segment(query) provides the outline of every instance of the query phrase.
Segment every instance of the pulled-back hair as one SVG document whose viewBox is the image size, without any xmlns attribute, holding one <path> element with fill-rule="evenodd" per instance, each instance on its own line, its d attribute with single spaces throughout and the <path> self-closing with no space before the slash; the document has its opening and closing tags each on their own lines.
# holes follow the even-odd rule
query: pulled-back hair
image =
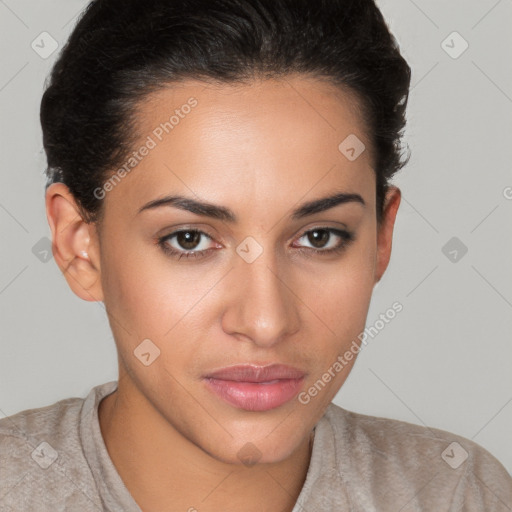
<svg viewBox="0 0 512 512">
<path fill-rule="evenodd" d="M 125 160 L 138 136 L 136 114 L 141 101 L 151 93 L 175 83 L 190 79 L 222 84 L 245 83 L 257 78 L 278 78 L 297 73 L 324 79 L 343 90 L 354 94 L 366 128 L 376 175 L 377 219 L 382 219 L 384 196 L 392 176 L 409 161 L 402 161 L 401 146 L 411 75 L 411 71 L 374 0 L 93 0 L 85 9 L 51 71 L 41 103 L 40 116 L 48 165 L 46 172 L 49 184 L 60 181 L 66 184 L 75 198 L 85 221 L 94 222 L 102 220 L 102 201 L 92 192 L 105 182 Z"/>
</svg>

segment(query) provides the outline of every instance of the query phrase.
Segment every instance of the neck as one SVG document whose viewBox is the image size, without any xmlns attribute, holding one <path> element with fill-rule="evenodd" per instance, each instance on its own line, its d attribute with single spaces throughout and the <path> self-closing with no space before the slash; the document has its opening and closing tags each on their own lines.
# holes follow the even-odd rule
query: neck
<svg viewBox="0 0 512 512">
<path fill-rule="evenodd" d="M 159 414 L 141 394 L 134 400 L 131 394 L 129 403 L 122 389 L 118 390 L 101 401 L 98 412 L 101 432 L 110 457 L 126 487 L 144 512 L 167 510 L 198 512 L 225 511 L 291 512 L 305 481 L 311 455 L 312 437 L 307 437 L 288 459 L 275 463 L 247 466 L 240 464 L 228 464 L 214 458 L 181 434 Z"/>
</svg>

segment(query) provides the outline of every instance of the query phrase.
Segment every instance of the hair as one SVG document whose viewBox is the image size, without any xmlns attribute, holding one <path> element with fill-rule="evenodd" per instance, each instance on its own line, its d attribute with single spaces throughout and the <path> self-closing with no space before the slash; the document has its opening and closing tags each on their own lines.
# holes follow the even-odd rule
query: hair
<svg viewBox="0 0 512 512">
<path fill-rule="evenodd" d="M 94 194 L 126 159 L 137 139 L 137 109 L 150 94 L 178 82 L 197 80 L 219 84 L 245 84 L 256 78 L 279 78 L 299 74 L 326 80 L 343 91 L 353 93 L 366 130 L 376 176 L 376 205 L 378 223 L 382 220 L 385 196 L 391 177 L 408 162 L 410 155 L 402 161 L 401 145 L 411 77 L 411 71 L 374 0 L 92 0 L 84 10 L 51 70 L 41 102 L 40 117 L 47 160 L 47 187 L 53 182 L 63 182 L 71 192 L 85 221 L 101 223 L 104 202 Z"/>
</svg>

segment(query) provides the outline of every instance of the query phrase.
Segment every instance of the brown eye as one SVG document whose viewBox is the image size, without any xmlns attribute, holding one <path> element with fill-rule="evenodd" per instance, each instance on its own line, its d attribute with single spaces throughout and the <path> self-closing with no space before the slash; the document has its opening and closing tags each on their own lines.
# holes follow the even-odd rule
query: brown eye
<svg viewBox="0 0 512 512">
<path fill-rule="evenodd" d="M 212 237 L 205 232 L 193 229 L 183 229 L 159 238 L 157 242 L 163 251 L 167 254 L 178 259 L 184 258 L 201 258 L 206 256 L 215 249 L 211 247 Z"/>
<path fill-rule="evenodd" d="M 299 240 L 305 238 L 307 243 L 311 245 L 310 247 L 302 245 L 298 249 L 302 251 L 307 251 L 319 254 L 329 254 L 343 251 L 355 238 L 354 234 L 344 230 L 326 227 L 319 227 L 310 230 L 304 233 Z"/>
<path fill-rule="evenodd" d="M 181 231 L 176 234 L 176 241 L 183 249 L 188 250 L 192 250 L 196 248 L 201 238 L 202 234 L 197 231 Z"/>
<path fill-rule="evenodd" d="M 329 240 L 332 234 L 328 230 L 324 229 L 315 229 L 314 231 L 309 231 L 307 235 L 308 239 L 313 245 L 316 248 L 322 248 Z"/>
</svg>

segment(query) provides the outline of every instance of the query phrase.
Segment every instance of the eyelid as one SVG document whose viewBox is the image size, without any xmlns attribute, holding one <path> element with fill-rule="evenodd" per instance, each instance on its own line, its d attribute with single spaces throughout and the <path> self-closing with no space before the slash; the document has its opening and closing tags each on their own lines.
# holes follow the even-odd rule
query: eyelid
<svg viewBox="0 0 512 512">
<path fill-rule="evenodd" d="M 197 233 L 206 237 L 211 241 L 218 245 L 223 245 L 216 241 L 216 238 L 207 231 L 196 227 L 188 227 L 180 227 L 166 235 L 159 236 L 159 239 L 163 239 L 168 240 L 173 238 L 179 234 L 183 232 L 193 232 Z M 182 252 L 202 252 L 206 250 L 198 251 L 195 249 L 187 251 L 182 249 Z"/>
<path fill-rule="evenodd" d="M 324 253 L 328 254 L 332 252 L 339 251 L 343 249 L 351 242 L 355 240 L 355 233 L 345 228 L 339 228 L 328 226 L 323 226 L 319 225 L 314 227 L 304 230 L 301 235 L 296 238 L 299 240 L 308 234 L 308 233 L 316 231 L 326 231 L 332 236 L 337 237 L 341 239 L 341 244 L 336 247 L 328 249 L 323 248 L 317 249 L 313 247 L 306 247 L 302 246 L 296 248 L 299 250 L 312 251 L 318 253 Z"/>
<path fill-rule="evenodd" d="M 156 242 L 161 247 L 163 251 L 176 258 L 181 259 L 181 257 L 190 258 L 200 258 L 205 256 L 216 249 L 215 248 L 183 250 L 174 248 L 166 243 L 168 240 L 173 238 L 182 232 L 194 232 L 205 236 L 218 244 L 213 236 L 207 231 L 197 227 L 181 226 L 168 234 L 157 237 Z M 301 239 L 310 232 L 324 230 L 341 239 L 341 244 L 336 247 L 327 249 L 300 246 L 296 248 L 301 252 L 305 252 L 328 255 L 344 251 L 350 243 L 355 240 L 355 235 L 343 224 L 344 228 L 338 228 L 330 226 L 320 225 L 309 227 L 301 231 L 301 234 L 296 238 Z"/>
<path fill-rule="evenodd" d="M 197 232 L 204 235 L 213 240 L 216 240 L 216 235 L 214 235 L 204 228 L 190 225 L 181 225 L 171 229 L 168 228 L 161 230 L 161 234 L 155 235 L 155 238 L 161 239 L 162 238 L 170 238 L 182 232 Z"/>
<path fill-rule="evenodd" d="M 154 236 L 156 239 L 169 238 L 180 233 L 189 231 L 193 232 L 197 232 L 205 235 L 212 240 L 214 240 L 218 243 L 215 236 L 206 229 L 191 225 L 182 225 L 167 233 L 166 229 L 162 230 L 163 234 Z M 309 232 L 317 230 L 326 230 L 330 232 L 343 231 L 350 234 L 352 232 L 345 223 L 338 223 L 338 226 L 332 226 L 317 224 L 303 229 L 290 240 L 301 238 Z"/>
</svg>

